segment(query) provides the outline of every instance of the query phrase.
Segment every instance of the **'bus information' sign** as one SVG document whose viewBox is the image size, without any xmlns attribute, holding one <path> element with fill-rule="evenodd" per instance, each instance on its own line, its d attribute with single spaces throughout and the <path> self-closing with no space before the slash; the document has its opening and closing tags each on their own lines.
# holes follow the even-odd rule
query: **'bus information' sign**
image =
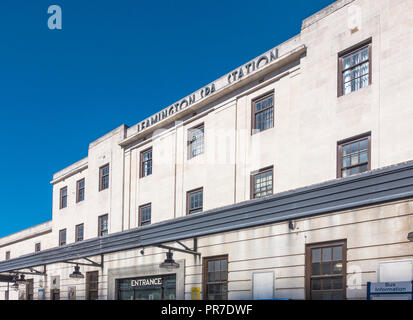
<svg viewBox="0 0 413 320">
<path fill-rule="evenodd" d="M 370 283 L 367 284 L 367 296 L 368 300 L 373 300 L 375 296 L 388 297 L 389 299 L 393 296 L 397 295 L 406 297 L 412 300 L 413 288 L 413 282 L 409 281 L 410 282 L 394 282 Z"/>
</svg>

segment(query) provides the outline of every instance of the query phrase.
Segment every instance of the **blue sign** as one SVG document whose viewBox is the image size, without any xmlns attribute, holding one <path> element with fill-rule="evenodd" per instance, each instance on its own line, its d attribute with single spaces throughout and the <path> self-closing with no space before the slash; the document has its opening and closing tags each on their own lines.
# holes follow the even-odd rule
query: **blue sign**
<svg viewBox="0 0 413 320">
<path fill-rule="evenodd" d="M 413 300 L 413 281 L 407 282 L 387 282 L 375 283 L 367 282 L 367 300 Z"/>
</svg>

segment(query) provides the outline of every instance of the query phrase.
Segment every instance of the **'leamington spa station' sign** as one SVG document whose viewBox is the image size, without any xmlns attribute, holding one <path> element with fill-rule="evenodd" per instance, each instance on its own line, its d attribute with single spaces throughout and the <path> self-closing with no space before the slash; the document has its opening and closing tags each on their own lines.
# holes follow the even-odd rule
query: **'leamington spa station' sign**
<svg viewBox="0 0 413 320">
<path fill-rule="evenodd" d="M 278 49 L 276 48 L 271 50 L 259 57 L 217 80 L 203 88 L 168 107 L 141 122 L 137 126 L 137 132 L 140 132 L 165 119 L 197 102 L 201 101 L 215 92 L 219 91 L 241 80 L 245 77 L 263 68 L 278 58 Z"/>
</svg>

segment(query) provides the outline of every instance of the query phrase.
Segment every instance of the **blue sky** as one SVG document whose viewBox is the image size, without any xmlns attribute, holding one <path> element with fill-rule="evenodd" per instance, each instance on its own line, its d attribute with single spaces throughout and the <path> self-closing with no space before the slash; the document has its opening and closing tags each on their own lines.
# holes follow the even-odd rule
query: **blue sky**
<svg viewBox="0 0 413 320">
<path fill-rule="evenodd" d="M 1 0 L 0 5 L 0 128 L 1 149 L 0 164 L 2 169 L 0 189 L 0 237 L 7 235 L 51 219 L 52 197 L 51 181 L 53 173 L 87 156 L 89 143 L 122 124 L 133 125 L 300 32 L 302 20 L 335 1 L 332 0 L 295 0 L 289 1 L 267 0 L 244 1 L 240 0 L 174 1 L 92 0 Z M 61 6 L 63 15 L 63 30 L 49 30 L 47 26 L 47 7 L 55 4 Z"/>
</svg>

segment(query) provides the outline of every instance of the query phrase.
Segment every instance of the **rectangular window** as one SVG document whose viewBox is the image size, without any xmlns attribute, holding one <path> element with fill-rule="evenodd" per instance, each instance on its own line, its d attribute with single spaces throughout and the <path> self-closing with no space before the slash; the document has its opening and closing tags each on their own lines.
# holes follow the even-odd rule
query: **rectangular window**
<svg viewBox="0 0 413 320">
<path fill-rule="evenodd" d="M 10 258 L 10 251 L 7 251 L 5 254 L 5 260 L 9 260 Z"/>
<path fill-rule="evenodd" d="M 59 231 L 59 246 L 67 245 L 66 244 L 66 229 L 63 229 Z"/>
<path fill-rule="evenodd" d="M 253 111 L 252 114 L 253 115 L 252 122 L 252 134 L 257 133 L 274 127 L 274 94 L 272 93 L 264 96 L 253 101 L 252 106 Z"/>
<path fill-rule="evenodd" d="M 203 259 L 203 266 L 204 270 L 203 272 L 204 282 L 203 298 L 206 300 L 228 300 L 228 256 L 221 256 L 219 257 L 208 257 Z"/>
<path fill-rule="evenodd" d="M 80 202 L 84 200 L 85 198 L 85 179 L 80 179 L 82 180 L 77 181 L 77 189 L 76 202 Z"/>
<path fill-rule="evenodd" d="M 40 252 L 41 250 L 41 243 L 36 243 L 35 246 L 35 252 Z"/>
<path fill-rule="evenodd" d="M 340 142 L 338 142 L 337 176 L 338 178 L 345 177 L 365 172 L 370 170 L 371 156 L 371 137 L 370 133 L 363 135 Z"/>
<path fill-rule="evenodd" d="M 90 272 L 86 272 L 86 299 L 89 300 L 98 300 L 98 281 L 99 275 L 98 271 L 94 271 Z"/>
<path fill-rule="evenodd" d="M 150 148 L 146 150 L 141 152 L 140 155 L 140 177 L 144 177 L 148 176 L 152 174 L 152 148 Z"/>
<path fill-rule="evenodd" d="M 273 194 L 273 167 L 267 167 L 269 168 L 262 169 L 252 173 L 251 176 L 251 199 L 261 198 Z"/>
<path fill-rule="evenodd" d="M 203 188 L 200 188 L 195 190 L 187 192 L 187 214 L 191 214 L 201 212 L 203 211 Z"/>
<path fill-rule="evenodd" d="M 34 287 L 34 283 L 33 279 L 27 279 L 26 282 L 26 300 L 33 300 Z"/>
<path fill-rule="evenodd" d="M 151 223 L 151 204 L 147 204 L 139 207 L 139 226 L 141 226 L 146 225 Z"/>
<path fill-rule="evenodd" d="M 103 215 L 98 218 L 98 236 L 103 236 L 108 234 L 108 215 L 106 214 L 107 215 Z"/>
<path fill-rule="evenodd" d="M 99 168 L 99 191 L 101 191 L 109 188 L 109 164 L 107 164 Z"/>
<path fill-rule="evenodd" d="M 84 224 L 78 224 L 80 225 L 76 225 L 75 232 L 75 240 L 76 242 L 83 241 L 84 237 Z"/>
<path fill-rule="evenodd" d="M 67 206 L 67 187 L 63 187 L 65 188 L 60 189 L 60 209 L 66 208 Z"/>
<path fill-rule="evenodd" d="M 365 43 L 355 49 L 348 50 L 342 54 L 339 54 L 339 89 L 338 96 L 346 95 L 365 87 L 371 84 L 371 55 L 372 45 L 370 40 L 369 43 Z"/>
<path fill-rule="evenodd" d="M 194 158 L 195 157 L 203 153 L 204 153 L 204 124 L 202 124 L 198 126 L 188 130 L 188 159 Z"/>
<path fill-rule="evenodd" d="M 306 246 L 306 296 L 308 300 L 341 300 L 346 299 L 346 240 L 319 244 L 311 244 Z"/>
</svg>

